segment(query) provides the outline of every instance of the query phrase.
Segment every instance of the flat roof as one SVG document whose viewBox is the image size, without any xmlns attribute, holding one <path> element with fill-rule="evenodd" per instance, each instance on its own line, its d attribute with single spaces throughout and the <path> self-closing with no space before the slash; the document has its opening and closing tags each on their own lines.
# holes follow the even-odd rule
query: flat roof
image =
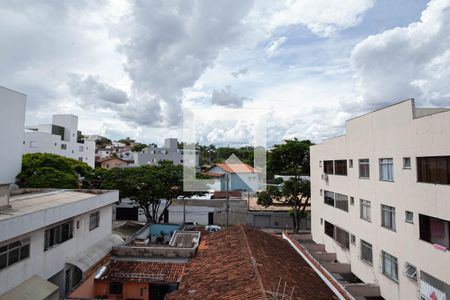
<svg viewBox="0 0 450 300">
<path fill-rule="evenodd" d="M 63 190 L 54 190 L 52 191 L 36 191 L 28 192 L 11 196 L 9 203 L 11 207 L 0 211 L 0 221 L 6 219 L 27 214 L 76 202 L 80 200 L 96 197 L 100 193 L 94 193 L 85 191 Z M 109 191 L 104 191 L 103 193 Z"/>
</svg>

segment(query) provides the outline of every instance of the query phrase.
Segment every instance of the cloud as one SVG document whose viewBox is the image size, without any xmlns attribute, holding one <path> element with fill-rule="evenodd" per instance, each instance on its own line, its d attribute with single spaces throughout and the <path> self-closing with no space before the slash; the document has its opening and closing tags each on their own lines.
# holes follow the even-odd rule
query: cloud
<svg viewBox="0 0 450 300">
<path fill-rule="evenodd" d="M 281 45 L 287 41 L 287 38 L 285 37 L 280 37 L 280 38 L 273 40 L 270 45 L 266 50 L 266 53 L 269 58 L 270 58 L 276 54 Z"/>
<path fill-rule="evenodd" d="M 285 1 L 285 8 L 273 15 L 269 23 L 269 28 L 274 28 L 300 24 L 305 26 L 312 32 L 323 37 L 329 37 L 341 30 L 358 25 L 361 21 L 363 14 L 368 10 L 373 7 L 375 0 L 349 0 L 344 3 L 339 0 L 299 0 L 295 1 Z"/>
<path fill-rule="evenodd" d="M 231 91 L 231 86 L 226 86 L 226 87 L 220 90 L 218 90 L 214 89 L 211 96 L 211 102 L 213 105 L 217 105 L 230 108 L 241 108 L 243 105 L 244 101 L 249 100 L 249 98 L 239 96 Z"/>
<path fill-rule="evenodd" d="M 70 80 L 68 81 L 68 85 L 72 94 L 73 95 L 82 101 L 83 104 L 88 105 L 97 105 L 107 107 L 111 105 L 118 105 L 123 104 L 128 102 L 128 98 L 127 93 L 122 90 L 118 89 L 107 84 L 99 81 L 99 78 L 91 75 L 83 76 L 79 74 L 69 74 Z"/>
<path fill-rule="evenodd" d="M 392 103 L 392 102 L 414 97 L 419 104 L 425 105 L 429 104 L 436 105 L 442 104 L 448 105 L 450 97 L 450 2 L 446 0 L 434 0 L 429 2 L 427 8 L 422 12 L 420 21 L 413 23 L 406 27 L 398 27 L 367 38 L 361 42 L 352 51 L 352 61 L 362 102 L 368 109 L 372 109 Z"/>
<path fill-rule="evenodd" d="M 238 78 L 241 76 L 246 75 L 248 75 L 249 68 L 247 67 L 244 68 L 236 70 L 238 71 L 232 71 L 234 72 L 230 73 L 233 77 Z"/>
<path fill-rule="evenodd" d="M 208 68 L 212 67 L 217 57 L 222 50 L 235 44 L 245 34 L 245 27 L 242 21 L 251 9 L 253 2 L 248 0 L 220 1 L 204 1 L 188 0 L 164 2 L 158 1 L 145 1 L 137 0 L 132 2 L 131 13 L 125 20 L 125 30 L 120 33 L 121 45 L 120 50 L 126 57 L 125 68 L 132 82 L 132 89 L 133 97 L 138 95 L 143 99 L 136 101 L 132 100 L 120 115 L 131 121 L 141 124 L 152 125 L 154 121 L 167 126 L 179 125 L 182 119 L 182 110 L 181 99 L 185 88 L 191 87 Z M 162 114 L 159 118 L 152 118 L 146 119 L 142 113 L 138 113 L 133 117 L 136 111 L 143 111 Z"/>
</svg>

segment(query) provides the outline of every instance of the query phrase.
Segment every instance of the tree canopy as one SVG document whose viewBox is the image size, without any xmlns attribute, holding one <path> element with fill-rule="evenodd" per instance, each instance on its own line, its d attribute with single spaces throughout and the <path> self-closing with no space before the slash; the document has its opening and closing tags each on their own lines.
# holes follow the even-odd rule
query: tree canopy
<svg viewBox="0 0 450 300">
<path fill-rule="evenodd" d="M 311 195 L 310 188 L 310 181 L 306 179 L 302 179 L 300 175 L 309 175 L 310 158 L 309 151 L 309 147 L 313 144 L 308 140 L 300 141 L 296 139 L 291 140 L 286 140 L 284 144 L 276 145 L 268 154 L 268 167 L 271 178 L 276 174 L 289 175 L 293 176 L 289 180 L 282 182 L 281 187 L 277 185 L 268 185 L 267 190 L 258 194 L 258 198 L 257 203 L 266 207 L 272 205 L 275 201 L 282 203 L 291 207 L 290 215 L 293 221 L 293 228 L 296 233 L 300 228 L 300 222 L 305 213 L 306 208 L 309 204 Z M 279 185 L 280 179 L 274 181 Z"/>
<path fill-rule="evenodd" d="M 17 183 L 20 187 L 27 188 L 80 188 L 79 178 L 82 177 L 87 176 L 93 172 L 93 169 L 85 163 L 79 161 L 54 154 L 42 153 L 36 153 L 32 154 L 24 154 L 22 161 L 22 167 L 21 171 L 17 176 Z"/>
<path fill-rule="evenodd" d="M 131 150 L 135 152 L 139 152 L 143 150 L 144 148 L 148 147 L 148 145 L 140 143 L 135 143 L 132 148 Z"/>
</svg>

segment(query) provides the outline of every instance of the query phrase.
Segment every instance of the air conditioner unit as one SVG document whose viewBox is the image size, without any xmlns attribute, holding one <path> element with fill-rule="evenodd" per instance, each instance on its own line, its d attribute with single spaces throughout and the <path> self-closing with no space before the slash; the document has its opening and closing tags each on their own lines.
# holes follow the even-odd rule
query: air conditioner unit
<svg viewBox="0 0 450 300">
<path fill-rule="evenodd" d="M 322 179 L 327 181 L 328 179 L 328 174 L 324 173 L 322 175 Z"/>
</svg>

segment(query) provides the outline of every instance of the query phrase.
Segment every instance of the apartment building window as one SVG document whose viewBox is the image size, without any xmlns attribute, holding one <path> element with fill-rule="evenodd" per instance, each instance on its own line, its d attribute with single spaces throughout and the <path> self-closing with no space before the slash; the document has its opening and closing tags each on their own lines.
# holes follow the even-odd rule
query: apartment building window
<svg viewBox="0 0 450 300">
<path fill-rule="evenodd" d="M 66 150 L 67 148 L 67 144 L 61 144 L 61 150 Z"/>
<path fill-rule="evenodd" d="M 26 259 L 30 256 L 30 243 L 31 239 L 29 237 L 23 239 L 17 240 L 4 245 L 0 247 L 0 270 L 19 262 Z"/>
<path fill-rule="evenodd" d="M 334 225 L 326 221 L 325 220 L 324 232 L 325 234 L 334 239 Z"/>
<path fill-rule="evenodd" d="M 438 157 L 417 157 L 417 174 L 418 182 L 430 183 L 439 184 L 450 184 L 450 156 L 442 156 Z"/>
<path fill-rule="evenodd" d="M 360 256 L 361 254 L 361 260 L 371 265 L 373 264 L 373 255 L 372 244 L 369 243 L 363 240 L 360 240 L 361 250 Z"/>
<path fill-rule="evenodd" d="M 331 160 L 327 160 L 325 161 L 324 162 L 324 173 L 329 174 L 334 174 L 334 162 Z"/>
<path fill-rule="evenodd" d="M 395 281 L 398 281 L 398 263 L 397 258 L 384 251 L 382 251 L 382 266 L 383 274 L 392 279 Z"/>
<path fill-rule="evenodd" d="M 77 159 L 81 162 L 83 162 L 83 158 L 81 157 L 80 157 Z"/>
<path fill-rule="evenodd" d="M 346 231 L 336 226 L 335 227 L 335 241 L 339 243 L 342 246 L 346 248 L 349 248 L 349 232 Z"/>
<path fill-rule="evenodd" d="M 350 237 L 351 244 L 355 244 L 356 243 L 356 239 L 355 235 L 351 234 Z"/>
<path fill-rule="evenodd" d="M 73 220 L 66 222 L 53 227 L 49 229 L 45 230 L 45 239 L 44 250 L 47 250 L 59 244 L 61 244 L 68 240 L 72 239 L 73 235 Z"/>
<path fill-rule="evenodd" d="M 38 142 L 36 141 L 30 141 L 30 148 L 38 148 Z"/>
<path fill-rule="evenodd" d="M 335 175 L 347 175 L 347 160 L 335 160 Z"/>
<path fill-rule="evenodd" d="M 419 215 L 419 219 L 420 239 L 424 241 L 442 246 L 450 250 L 450 222 L 448 221 L 432 217 L 420 214 Z"/>
<path fill-rule="evenodd" d="M 334 193 L 329 191 L 324 191 L 324 203 L 330 205 L 334 207 Z"/>
<path fill-rule="evenodd" d="M 371 220 L 371 205 L 370 201 L 366 200 L 360 199 L 360 218 L 362 219 L 370 222 Z"/>
<path fill-rule="evenodd" d="M 343 195 L 341 194 L 335 193 L 335 207 L 348 212 L 348 197 L 347 195 Z"/>
<path fill-rule="evenodd" d="M 349 159 L 349 168 L 353 168 L 353 160 L 351 159 Z"/>
<path fill-rule="evenodd" d="M 380 160 L 380 180 L 385 181 L 393 181 L 393 159 L 391 158 L 383 158 L 381 159 Z"/>
<path fill-rule="evenodd" d="M 390 206 L 385 205 L 381 205 L 381 210 L 382 226 L 386 228 L 394 231 L 396 230 L 395 221 L 395 208 Z"/>
<path fill-rule="evenodd" d="M 369 159 L 359 159 L 359 178 L 363 178 L 366 179 L 370 178 L 370 170 Z"/>
<path fill-rule="evenodd" d="M 403 168 L 406 169 L 411 169 L 411 161 L 410 157 L 403 157 Z"/>
<path fill-rule="evenodd" d="M 405 222 L 410 223 L 414 223 L 413 220 L 413 216 L 414 216 L 413 212 L 409 211 L 405 211 Z"/>
<path fill-rule="evenodd" d="M 83 146 L 79 146 L 79 152 L 83 152 L 84 149 Z"/>
<path fill-rule="evenodd" d="M 99 227 L 100 223 L 100 212 L 96 212 L 91 214 L 90 213 L 89 224 L 89 229 L 90 231 L 98 227 Z"/>
</svg>

